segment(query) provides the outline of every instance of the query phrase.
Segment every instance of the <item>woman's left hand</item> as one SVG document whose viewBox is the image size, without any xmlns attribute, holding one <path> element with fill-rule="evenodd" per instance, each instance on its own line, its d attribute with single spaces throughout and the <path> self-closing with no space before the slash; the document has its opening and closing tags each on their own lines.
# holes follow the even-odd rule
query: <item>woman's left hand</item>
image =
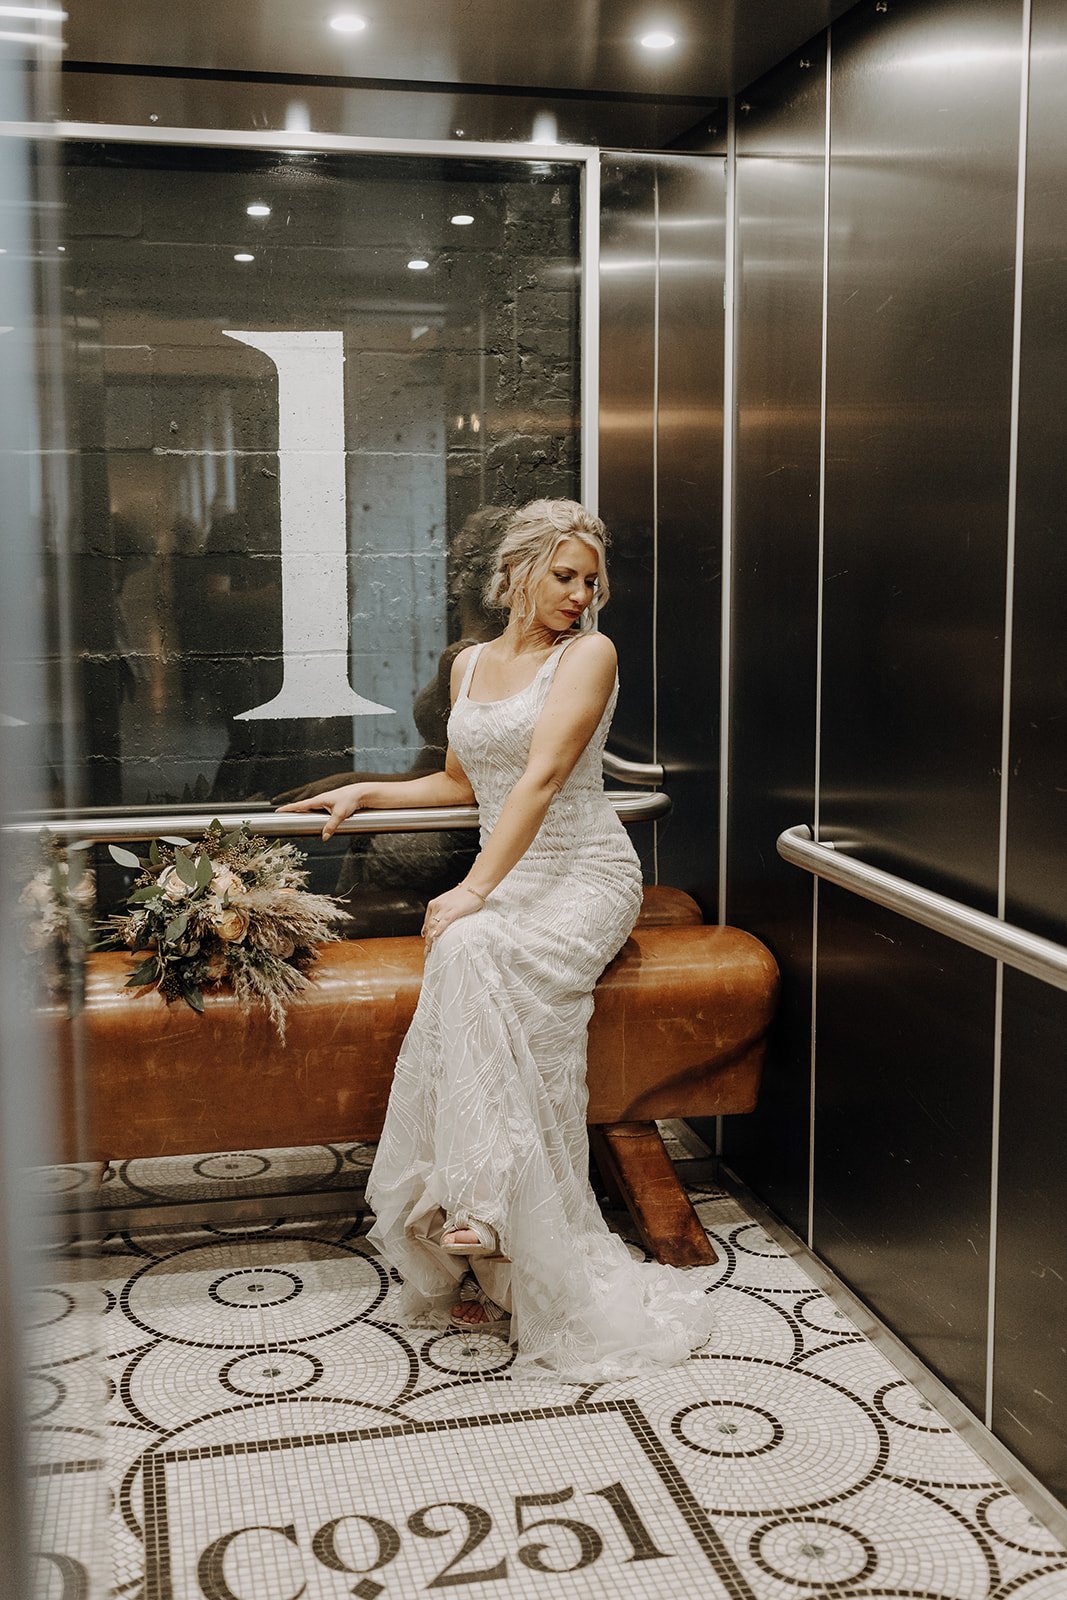
<svg viewBox="0 0 1067 1600">
<path fill-rule="evenodd" d="M 456 921 L 482 909 L 478 897 L 460 885 L 428 901 L 425 919 L 421 932 L 426 942 L 427 954 L 437 938 Z"/>
</svg>

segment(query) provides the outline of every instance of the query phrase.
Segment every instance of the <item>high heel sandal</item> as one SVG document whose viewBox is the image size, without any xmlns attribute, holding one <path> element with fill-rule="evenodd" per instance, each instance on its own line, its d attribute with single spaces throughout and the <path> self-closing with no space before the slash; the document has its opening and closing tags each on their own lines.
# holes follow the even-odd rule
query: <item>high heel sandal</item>
<svg viewBox="0 0 1067 1600">
<path fill-rule="evenodd" d="M 464 1291 L 461 1295 L 461 1302 L 480 1304 L 487 1313 L 487 1317 L 483 1320 L 468 1319 L 458 1316 L 454 1312 L 450 1313 L 449 1322 L 453 1328 L 468 1332 L 487 1333 L 495 1334 L 507 1338 L 510 1330 L 511 1314 L 495 1302 L 478 1286 L 471 1287 L 470 1280 L 464 1283 Z"/>
<path fill-rule="evenodd" d="M 441 1247 L 446 1253 L 471 1259 L 489 1257 L 506 1260 L 500 1253 L 500 1241 L 496 1230 L 485 1224 L 464 1214 L 458 1214 L 447 1218 L 442 1233 Z M 463 1231 L 470 1231 L 476 1235 L 477 1243 L 463 1244 L 446 1242 L 448 1236 Z"/>
</svg>

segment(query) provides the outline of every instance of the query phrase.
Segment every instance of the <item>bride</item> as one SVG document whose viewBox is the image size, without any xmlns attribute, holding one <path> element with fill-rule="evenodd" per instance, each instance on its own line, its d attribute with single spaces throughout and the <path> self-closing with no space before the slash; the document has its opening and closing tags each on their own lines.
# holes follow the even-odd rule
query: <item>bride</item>
<svg viewBox="0 0 1067 1600">
<path fill-rule="evenodd" d="M 324 839 L 357 809 L 479 804 L 481 850 L 463 881 L 428 903 L 423 929 L 426 957 L 420 1000 L 396 1065 L 387 1115 L 366 1191 L 377 1219 L 368 1237 L 403 1278 L 402 1315 L 503 1333 L 518 1347 L 517 1365 L 533 1374 L 596 1381 L 675 1364 L 708 1339 L 712 1322 L 702 1274 L 638 1260 L 606 1225 L 589 1186 L 585 1072 L 587 1031 L 596 980 L 633 928 L 643 893 L 638 858 L 602 787 L 602 755 L 618 692 L 615 647 L 594 625 L 608 597 L 604 524 L 580 505 L 568 500 L 537 500 L 513 515 L 500 545 L 485 599 L 509 614 L 501 637 L 462 650 L 453 663 L 445 770 L 410 780 L 353 783 L 281 808 L 296 811 L 329 810 Z"/>
</svg>

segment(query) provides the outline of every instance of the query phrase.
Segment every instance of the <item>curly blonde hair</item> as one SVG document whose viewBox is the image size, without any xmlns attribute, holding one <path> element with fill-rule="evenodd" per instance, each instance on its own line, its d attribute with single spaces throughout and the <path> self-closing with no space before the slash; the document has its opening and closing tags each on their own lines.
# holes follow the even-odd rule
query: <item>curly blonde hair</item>
<svg viewBox="0 0 1067 1600">
<path fill-rule="evenodd" d="M 568 537 L 574 537 L 587 545 L 597 558 L 598 568 L 593 599 L 582 614 L 579 626 L 584 630 L 591 630 L 599 613 L 607 602 L 610 593 L 606 565 L 607 531 L 602 520 L 576 501 L 564 499 L 540 499 L 529 503 L 513 514 L 496 553 L 494 570 L 485 588 L 484 596 L 487 607 L 511 609 L 521 619 L 532 613 L 531 592 L 549 570 L 559 543 Z"/>
</svg>

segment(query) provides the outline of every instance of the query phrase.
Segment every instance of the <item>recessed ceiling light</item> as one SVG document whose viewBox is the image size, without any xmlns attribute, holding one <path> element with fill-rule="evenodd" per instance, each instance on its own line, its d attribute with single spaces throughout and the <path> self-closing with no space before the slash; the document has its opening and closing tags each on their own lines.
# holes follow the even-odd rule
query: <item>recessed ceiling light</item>
<svg viewBox="0 0 1067 1600">
<path fill-rule="evenodd" d="M 643 48 L 655 51 L 659 51 L 669 49 L 677 43 L 676 36 L 664 31 L 655 30 L 643 35 L 639 41 Z"/>
<path fill-rule="evenodd" d="M 367 25 L 364 19 L 354 14 L 348 13 L 341 13 L 330 19 L 330 27 L 338 32 L 354 34 L 363 31 Z"/>
<path fill-rule="evenodd" d="M 409 270 L 419 271 L 428 269 L 430 264 L 428 260 L 421 258 L 414 258 L 408 261 L 407 266 Z"/>
<path fill-rule="evenodd" d="M 233 258 L 235 262 L 244 263 L 252 262 L 255 258 L 253 254 L 246 252 L 237 252 Z"/>
<path fill-rule="evenodd" d="M 268 217 L 271 213 L 271 209 L 268 205 L 261 203 L 253 203 L 246 207 L 246 214 L 251 217 L 262 218 Z"/>
<path fill-rule="evenodd" d="M 458 213 L 450 218 L 452 224 L 458 226 L 465 226 L 472 225 L 475 219 L 471 214 Z"/>
</svg>

